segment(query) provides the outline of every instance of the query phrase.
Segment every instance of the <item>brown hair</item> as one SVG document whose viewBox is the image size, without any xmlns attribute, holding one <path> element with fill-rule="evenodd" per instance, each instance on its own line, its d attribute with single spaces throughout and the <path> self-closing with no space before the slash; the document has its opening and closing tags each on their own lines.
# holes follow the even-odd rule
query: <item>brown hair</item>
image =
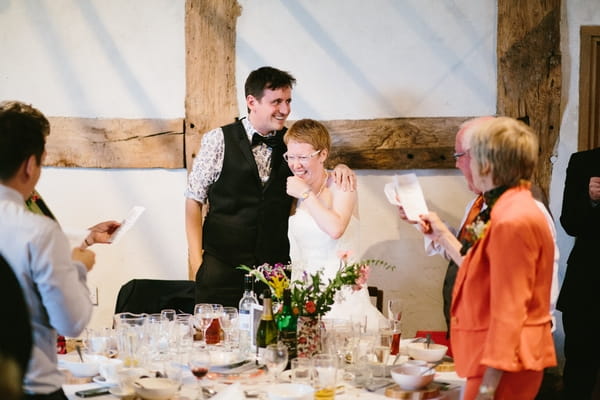
<svg viewBox="0 0 600 400">
<path fill-rule="evenodd" d="M 322 150 L 326 149 L 329 154 L 331 145 L 331 141 L 329 133 L 326 127 L 321 123 L 315 120 L 309 119 L 302 119 L 295 122 L 285 134 L 283 139 L 286 145 L 292 140 L 302 143 L 306 143 L 312 145 L 315 150 Z"/>
</svg>

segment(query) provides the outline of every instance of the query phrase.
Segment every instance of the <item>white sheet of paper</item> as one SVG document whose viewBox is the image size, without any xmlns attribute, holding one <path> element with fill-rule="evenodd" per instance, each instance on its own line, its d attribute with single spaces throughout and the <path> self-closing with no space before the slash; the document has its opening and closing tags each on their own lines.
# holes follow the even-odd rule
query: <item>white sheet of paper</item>
<svg viewBox="0 0 600 400">
<path fill-rule="evenodd" d="M 395 200 L 400 202 L 403 207 L 408 219 L 414 221 L 418 221 L 421 214 L 426 214 L 429 212 L 427 207 L 421 187 L 415 173 L 407 173 L 409 174 L 395 175 Z"/>
<path fill-rule="evenodd" d="M 137 220 L 145 210 L 145 208 L 141 206 L 134 206 L 130 211 L 126 218 L 122 221 L 121 225 L 113 234 L 111 238 L 111 243 L 114 244 L 118 243 L 127 231 L 131 229 Z"/>
</svg>

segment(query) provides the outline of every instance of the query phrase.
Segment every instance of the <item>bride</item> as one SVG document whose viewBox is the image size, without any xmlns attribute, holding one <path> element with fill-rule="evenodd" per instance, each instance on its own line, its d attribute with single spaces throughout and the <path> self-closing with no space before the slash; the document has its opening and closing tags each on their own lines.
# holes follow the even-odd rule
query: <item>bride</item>
<svg viewBox="0 0 600 400">
<path fill-rule="evenodd" d="M 304 273 L 313 274 L 322 269 L 326 281 L 332 279 L 340 266 L 340 254 L 347 252 L 356 252 L 359 248 L 359 223 L 356 191 L 344 191 L 336 185 L 324 166 L 330 150 L 330 137 L 327 128 L 317 121 L 309 119 L 302 119 L 294 123 L 283 137 L 288 149 L 284 156 L 293 174 L 287 181 L 287 194 L 297 199 L 294 203 L 289 221 L 288 235 L 290 243 L 290 255 L 292 266 L 292 280 L 300 279 Z M 335 303 L 325 317 L 349 320 L 362 323 L 366 322 L 369 330 L 377 330 L 380 323 L 386 319 L 372 304 L 365 284 L 362 289 L 355 292 L 349 287 L 344 287 L 337 295 Z"/>
</svg>

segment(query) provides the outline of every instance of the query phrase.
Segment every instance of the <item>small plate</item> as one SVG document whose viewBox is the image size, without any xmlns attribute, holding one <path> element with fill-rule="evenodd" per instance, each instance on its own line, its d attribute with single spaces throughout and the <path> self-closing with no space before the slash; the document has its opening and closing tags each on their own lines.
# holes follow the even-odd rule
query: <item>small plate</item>
<svg viewBox="0 0 600 400">
<path fill-rule="evenodd" d="M 100 384 L 104 386 L 113 387 L 119 384 L 118 383 L 117 381 L 106 381 L 106 379 L 100 375 L 99 375 L 92 377 L 93 382 Z"/>
</svg>

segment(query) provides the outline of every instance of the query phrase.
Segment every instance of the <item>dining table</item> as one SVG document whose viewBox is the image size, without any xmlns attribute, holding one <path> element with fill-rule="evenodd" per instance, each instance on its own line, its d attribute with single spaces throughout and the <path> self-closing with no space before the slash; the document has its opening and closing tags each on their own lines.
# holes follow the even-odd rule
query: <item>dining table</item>
<svg viewBox="0 0 600 400">
<path fill-rule="evenodd" d="M 194 400 L 198 398 L 208 398 L 207 393 L 213 400 L 269 400 L 269 388 L 276 383 L 265 377 L 246 379 L 234 382 L 218 379 L 212 379 L 206 378 L 201 381 L 201 385 L 207 389 L 203 397 L 199 397 L 199 384 L 189 370 L 184 370 L 180 390 L 171 400 Z M 394 398 L 386 396 L 386 391 L 394 385 L 393 381 L 389 378 L 374 378 L 369 391 L 363 387 L 356 387 L 351 383 L 339 378 L 335 398 L 337 400 L 349 400 L 353 399 L 366 400 L 380 400 Z M 435 397 L 428 397 L 432 400 L 461 400 L 465 380 L 457 376 L 454 371 L 436 372 L 434 383 L 439 385 L 443 390 Z M 77 396 L 76 392 L 89 389 L 108 387 L 98 379 L 76 380 L 72 379 L 63 385 L 63 389 L 69 400 L 81 400 L 82 397 Z M 90 398 L 92 399 L 101 400 L 114 400 L 122 397 L 108 393 Z M 290 382 L 290 375 L 284 371 L 280 376 L 277 383 L 283 383 Z M 411 397 L 394 397 L 408 399 L 417 399 L 426 398 L 415 395 Z M 139 396 L 131 399 L 140 400 Z"/>
</svg>

